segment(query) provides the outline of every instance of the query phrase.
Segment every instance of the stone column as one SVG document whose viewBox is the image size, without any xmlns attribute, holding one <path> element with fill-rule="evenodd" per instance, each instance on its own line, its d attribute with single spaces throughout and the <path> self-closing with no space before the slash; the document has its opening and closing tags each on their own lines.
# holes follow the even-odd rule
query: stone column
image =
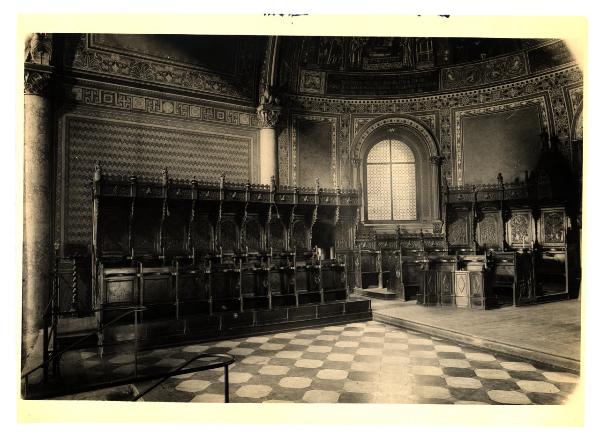
<svg viewBox="0 0 600 438">
<path fill-rule="evenodd" d="M 273 98 L 268 88 L 261 98 L 261 105 L 257 108 L 257 112 L 260 128 L 260 184 L 270 185 L 271 179 L 274 176 L 277 183 L 279 179 L 278 170 L 276 126 L 281 112 L 278 99 Z"/>
<path fill-rule="evenodd" d="M 440 185 L 441 165 L 443 161 L 443 156 L 430 156 L 430 166 L 432 190 L 433 197 L 432 204 L 432 219 L 435 221 L 441 221 L 440 197 L 441 183 Z"/>
<path fill-rule="evenodd" d="M 359 192 L 360 199 L 360 203 L 361 207 L 359 216 L 357 220 L 361 221 L 364 220 L 365 212 L 367 207 L 364 203 L 364 197 L 362 191 L 362 187 L 363 187 L 361 179 L 362 179 L 362 160 L 356 157 L 351 159 L 352 167 L 352 179 L 353 189 Z"/>
<path fill-rule="evenodd" d="M 23 258 L 22 335 L 23 357 L 26 358 L 32 350 L 43 324 L 43 312 L 51 290 L 52 238 L 52 205 L 51 201 L 52 179 L 52 149 L 51 104 L 48 94 L 52 70 L 49 64 L 51 49 L 51 40 L 48 34 L 33 34 L 27 42 L 24 84 L 24 180 L 23 203 Z"/>
</svg>

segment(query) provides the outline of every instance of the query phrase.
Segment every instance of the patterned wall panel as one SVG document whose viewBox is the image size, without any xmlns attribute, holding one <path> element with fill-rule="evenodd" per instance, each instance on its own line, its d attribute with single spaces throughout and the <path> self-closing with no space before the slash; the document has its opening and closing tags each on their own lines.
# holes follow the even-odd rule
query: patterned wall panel
<svg viewBox="0 0 600 438">
<path fill-rule="evenodd" d="M 541 213 L 540 224 L 540 243 L 544 246 L 564 246 L 566 237 L 565 214 L 564 209 L 543 209 Z"/>
<path fill-rule="evenodd" d="M 469 245 L 468 232 L 468 223 L 466 217 L 458 217 L 448 224 L 448 244 L 453 245 L 465 246 Z"/>
<path fill-rule="evenodd" d="M 502 243 L 502 225 L 500 215 L 499 213 L 486 213 L 482 220 L 477 225 L 477 233 L 478 243 L 480 246 L 493 247 L 500 247 Z"/>
<path fill-rule="evenodd" d="M 253 138 L 241 136 L 206 132 L 188 131 L 160 126 L 74 116 L 67 116 L 65 126 L 66 165 L 67 175 L 65 209 L 68 213 L 66 227 L 66 243 L 87 244 L 91 239 L 91 199 L 90 182 L 95 162 L 100 162 L 107 173 L 126 174 L 134 174 L 144 177 L 157 178 L 163 167 L 167 167 L 171 177 L 189 179 L 194 177 L 206 180 L 217 179 L 221 173 L 225 173 L 227 179 L 234 181 L 247 181 L 250 177 L 250 161 Z"/>
<path fill-rule="evenodd" d="M 533 240 L 532 221 L 531 213 L 527 210 L 522 212 L 513 212 L 508 225 L 508 243 L 513 246 L 524 247 L 529 246 Z"/>
</svg>

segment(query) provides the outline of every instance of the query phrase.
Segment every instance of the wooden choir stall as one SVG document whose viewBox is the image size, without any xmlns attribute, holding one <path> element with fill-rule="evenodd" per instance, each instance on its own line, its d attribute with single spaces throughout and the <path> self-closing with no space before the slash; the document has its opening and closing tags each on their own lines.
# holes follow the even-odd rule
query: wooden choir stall
<svg viewBox="0 0 600 438">
<path fill-rule="evenodd" d="M 445 232 L 412 234 L 397 228 L 396 234 L 377 234 L 372 227 L 360 225 L 357 230 L 355 260 L 355 289 L 359 294 L 373 297 L 415 301 L 426 306 L 444 306 L 480 309 L 488 309 L 506 305 L 519 306 L 552 300 L 576 297 L 578 292 L 579 258 L 569 248 L 578 247 L 578 242 L 573 241 L 579 234 L 570 229 L 570 209 L 568 199 L 551 187 L 548 179 L 543 179 L 534 174 L 527 182 L 505 184 L 499 174 L 498 184 L 474 186 L 446 187 L 443 196 Z"/>
<path fill-rule="evenodd" d="M 105 345 L 127 338 L 124 328 L 111 330 L 103 329 L 105 323 L 135 305 L 141 310 L 135 313 L 140 332 L 138 337 L 155 343 L 214 338 L 318 324 L 371 319 L 370 300 L 349 297 L 347 262 L 351 256 L 355 217 L 359 200 L 356 192 L 320 188 L 318 184 L 313 188 L 281 187 L 227 182 L 223 176 L 216 182 L 182 181 L 169 178 L 166 168 L 159 180 L 104 175 L 97 165 L 93 181 L 92 288 L 97 317 L 99 343 Z"/>
</svg>

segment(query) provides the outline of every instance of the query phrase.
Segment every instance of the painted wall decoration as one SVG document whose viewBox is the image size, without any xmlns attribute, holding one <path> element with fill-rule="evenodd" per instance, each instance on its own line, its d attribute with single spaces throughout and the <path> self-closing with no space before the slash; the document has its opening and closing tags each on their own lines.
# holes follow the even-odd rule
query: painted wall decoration
<svg viewBox="0 0 600 438">
<path fill-rule="evenodd" d="M 463 156 L 463 166 L 464 184 L 486 184 L 493 180 L 501 172 L 505 182 L 525 181 L 526 172 L 531 172 L 537 164 L 541 151 L 540 134 L 544 128 L 543 123 L 540 119 L 542 114 L 538 105 L 524 105 L 493 111 L 494 107 L 486 108 L 486 111 L 473 113 L 460 113 L 460 130 L 462 137 L 456 142 L 462 146 Z"/>
<path fill-rule="evenodd" d="M 93 73 L 108 77 L 115 77 L 152 84 L 188 92 L 194 92 L 244 101 L 251 103 L 256 99 L 260 52 L 265 42 L 259 37 L 235 37 L 235 41 L 231 41 L 233 37 L 169 35 L 142 35 L 72 34 L 67 37 L 64 60 L 64 67 L 70 70 Z M 211 48 L 207 51 L 201 51 L 203 45 Z M 166 57 L 163 53 L 169 53 L 171 57 Z"/>
<path fill-rule="evenodd" d="M 337 167 L 337 118 L 309 115 L 302 115 L 296 114 L 291 117 L 291 148 L 290 152 L 291 162 L 291 176 L 290 181 L 293 185 L 313 187 L 317 176 L 322 187 L 336 187 L 338 183 Z M 301 135 L 303 121 L 307 122 L 303 131 L 306 136 Z M 302 142 L 303 138 L 305 142 L 303 147 Z M 316 138 L 320 139 L 315 143 Z"/>
<path fill-rule="evenodd" d="M 454 128 L 456 159 L 456 180 L 459 185 L 474 183 L 481 184 L 492 182 L 500 171 L 508 182 L 516 178 L 524 179 L 524 170 L 530 170 L 536 165 L 539 152 L 539 142 L 537 137 L 542 131 L 550 132 L 550 121 L 544 97 L 535 97 L 496 105 L 489 105 L 454 111 L 455 124 Z M 496 168 L 482 167 L 480 161 L 484 160 L 493 159 L 496 163 Z M 515 153 L 523 162 L 519 162 L 506 153 Z M 485 141 L 495 141 L 494 148 L 489 148 Z M 492 150 L 498 152 L 492 157 L 483 154 Z M 468 150 L 464 151 L 466 141 Z M 468 180 L 463 179 L 466 173 Z M 510 156 L 511 160 L 504 160 Z"/>
<path fill-rule="evenodd" d="M 325 93 L 332 95 L 361 96 L 386 95 L 400 95 L 439 92 L 439 70 L 429 70 L 429 71 L 391 74 L 381 74 L 374 76 L 374 74 L 358 74 L 328 73 L 326 83 Z"/>
<path fill-rule="evenodd" d="M 550 131 L 568 137 L 571 120 L 571 111 L 563 110 L 567 105 L 572 106 L 568 97 L 570 89 L 581 87 L 582 73 L 579 68 L 570 66 L 553 72 L 514 81 L 509 85 L 500 85 L 480 88 L 476 91 L 449 93 L 439 95 L 409 98 L 375 99 L 344 99 L 320 96 L 298 95 L 288 95 L 293 110 L 321 117 L 339 117 L 343 114 L 351 114 L 352 128 L 350 134 L 352 138 L 363 124 L 375 117 L 392 113 L 402 113 L 418 117 L 422 114 L 435 114 L 438 125 L 435 132 L 442 155 L 445 159 L 442 165 L 443 177 L 452 185 L 464 185 L 462 174 L 462 144 L 460 132 L 456 133 L 456 127 L 461 115 L 474 114 L 478 112 L 485 113 L 488 106 L 493 113 L 503 105 L 507 108 L 517 108 L 521 105 L 539 104 L 544 115 L 542 120 Z M 561 151 L 566 157 L 570 157 L 569 143 L 563 143 Z M 560 105 L 556 109 L 553 104 Z M 495 179 L 489 183 L 495 183 Z"/>
</svg>

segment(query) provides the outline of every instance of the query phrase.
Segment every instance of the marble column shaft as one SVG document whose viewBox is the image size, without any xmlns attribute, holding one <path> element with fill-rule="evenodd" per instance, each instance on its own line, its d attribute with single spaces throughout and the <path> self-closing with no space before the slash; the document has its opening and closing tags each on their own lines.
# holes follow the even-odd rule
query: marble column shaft
<svg viewBox="0 0 600 438">
<path fill-rule="evenodd" d="M 26 83 L 24 99 L 24 181 L 23 204 L 23 283 L 22 316 L 23 344 L 26 351 L 32 347 L 43 324 L 43 313 L 51 289 L 52 237 L 52 206 L 51 201 L 52 175 L 51 166 L 52 160 L 51 101 L 44 95 L 49 75 L 26 71 Z M 31 82 L 35 82 L 35 86 L 31 86 Z"/>
</svg>

